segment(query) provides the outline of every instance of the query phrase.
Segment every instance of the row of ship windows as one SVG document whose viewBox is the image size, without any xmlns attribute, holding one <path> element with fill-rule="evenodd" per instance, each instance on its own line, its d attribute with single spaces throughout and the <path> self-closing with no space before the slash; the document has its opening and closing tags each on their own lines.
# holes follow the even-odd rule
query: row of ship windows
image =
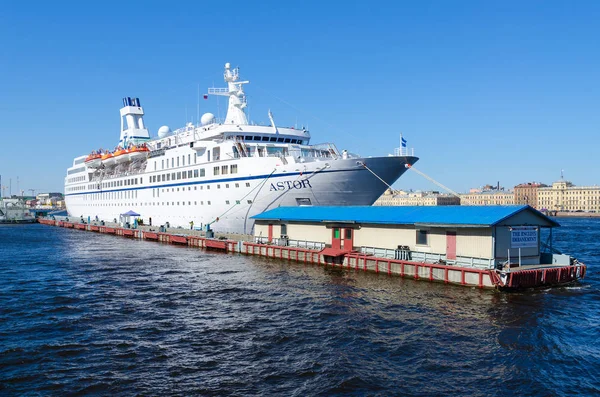
<svg viewBox="0 0 600 397">
<path fill-rule="evenodd" d="M 274 142 L 283 143 L 302 144 L 304 140 L 298 139 L 284 138 L 280 137 L 258 136 L 244 136 L 238 135 L 240 136 L 236 136 L 237 139 L 245 141 L 253 141 Z M 232 139 L 232 136 L 228 136 L 227 139 Z M 308 144 L 308 142 L 305 143 Z"/>
<path fill-rule="evenodd" d="M 183 201 L 171 202 L 165 201 L 167 202 L 154 202 L 132 203 L 106 203 L 92 204 L 92 206 L 108 207 L 117 206 L 134 206 L 138 205 L 143 206 L 162 206 L 160 205 L 169 206 L 185 206 L 187 202 Z M 208 205 L 212 205 L 211 201 L 194 201 L 192 205 Z M 230 205 L 232 201 L 228 200 L 224 200 L 226 205 Z M 241 200 L 235 200 L 235 204 L 241 204 Z M 252 204 L 252 200 L 248 199 L 246 204 Z M 192 202 L 188 200 L 187 205 L 191 206 Z"/>
<path fill-rule="evenodd" d="M 150 182 L 154 183 L 159 182 L 171 181 L 192 178 L 206 177 L 206 173 L 204 168 L 199 169 L 162 174 L 163 175 L 155 175 L 150 177 Z M 143 177 L 138 178 L 134 178 L 104 182 L 101 185 L 102 188 L 109 188 L 138 185 L 139 184 L 143 184 Z M 217 175 L 238 174 L 238 165 L 236 164 L 213 167 L 213 175 Z M 70 183 L 82 181 L 85 179 L 85 175 L 80 177 L 69 178 L 68 182 Z M 66 190 L 70 192 L 75 191 L 85 190 L 85 187 L 81 186 L 79 187 L 71 187 Z M 95 184 L 89 184 L 87 187 L 88 190 L 92 190 L 99 187 Z"/>
<path fill-rule="evenodd" d="M 84 196 L 84 200 L 88 200 L 88 199 L 93 201 L 97 200 L 118 199 L 124 199 L 137 198 L 137 189 L 132 191 L 109 192 L 99 193 L 94 193 L 88 196 Z M 160 197 L 160 192 L 165 193 L 165 188 L 160 189 L 152 189 L 153 197 Z M 174 192 L 185 191 L 185 187 L 170 188 L 170 192 Z M 240 183 L 235 183 L 234 185 L 235 189 L 240 187 Z M 230 188 L 230 183 L 224 184 L 224 188 Z M 216 189 L 221 189 L 221 184 L 216 184 Z M 250 183 L 246 181 L 245 186 L 247 187 L 251 187 Z M 210 190 L 211 186 L 206 184 L 206 189 Z M 191 187 L 189 185 L 186 190 L 191 191 Z M 204 186 L 201 185 L 199 190 L 203 190 Z M 194 190 L 198 190 L 198 186 L 194 186 Z M 169 188 L 166 188 L 166 192 L 169 193 Z"/>
<path fill-rule="evenodd" d="M 165 192 L 165 188 L 160 189 L 152 189 L 153 193 L 153 197 L 159 197 L 161 192 L 163 193 Z M 171 192 L 180 191 L 180 188 L 170 188 Z M 240 184 L 235 182 L 234 187 L 239 189 L 240 185 Z M 230 188 L 230 184 L 226 183 L 225 185 L 224 183 L 224 188 Z M 216 184 L 216 189 L 221 189 L 221 184 Z M 251 187 L 251 184 L 248 182 L 245 183 L 246 187 Z M 206 185 L 206 190 L 210 190 L 211 186 L 212 185 Z M 204 185 L 200 185 L 200 190 L 204 189 Z M 185 191 L 185 187 L 181 187 L 181 191 Z M 197 190 L 198 186 L 194 186 L 194 190 Z M 166 188 L 166 192 L 168 193 L 169 192 L 169 188 Z M 188 191 L 191 190 L 191 187 L 188 187 Z"/>
<path fill-rule="evenodd" d="M 67 181 L 69 183 L 73 183 L 80 182 L 85 180 L 85 174 L 84 176 L 80 176 L 71 178 L 68 178 Z"/>
<path fill-rule="evenodd" d="M 129 186 L 138 185 L 138 178 L 130 178 L 130 179 L 111 181 L 107 182 L 103 182 L 101 185 L 102 188 L 109 188 L 125 186 Z M 88 184 L 88 189 L 94 189 L 98 188 L 98 186 L 94 184 L 90 184 L 89 186 Z M 139 184 L 143 184 L 143 179 L 141 176 L 139 179 Z"/>
<path fill-rule="evenodd" d="M 77 186 L 73 187 L 70 187 L 65 190 L 68 192 L 69 192 L 85 190 L 87 188 L 84 186 Z"/>
<path fill-rule="evenodd" d="M 166 168 L 169 168 L 169 161 L 171 164 L 171 168 L 180 167 L 180 157 L 179 156 L 168 159 L 161 159 L 161 169 L 164 170 L 165 168 L 165 162 L 166 164 Z M 186 167 L 186 156 L 182 154 L 181 159 L 181 165 Z M 187 154 L 187 164 L 192 165 L 191 154 Z M 197 153 L 194 153 L 193 163 L 196 164 L 197 162 Z M 154 171 L 157 171 L 158 160 L 154 162 Z"/>
</svg>

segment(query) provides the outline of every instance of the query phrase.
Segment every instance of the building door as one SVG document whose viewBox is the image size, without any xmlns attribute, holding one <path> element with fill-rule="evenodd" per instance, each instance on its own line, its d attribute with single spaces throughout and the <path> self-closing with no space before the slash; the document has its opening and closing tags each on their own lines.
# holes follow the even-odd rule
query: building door
<svg viewBox="0 0 600 397">
<path fill-rule="evenodd" d="M 272 242 L 273 236 L 273 224 L 269 224 L 268 227 L 268 242 Z"/>
<path fill-rule="evenodd" d="M 345 228 L 341 230 L 343 234 L 341 242 L 341 249 L 342 249 L 346 251 L 351 251 L 353 247 L 353 229 L 351 228 Z"/>
<path fill-rule="evenodd" d="M 452 232 L 448 231 L 446 233 L 446 259 L 451 260 L 455 260 L 456 258 L 456 232 Z"/>
<path fill-rule="evenodd" d="M 332 248 L 337 249 L 341 249 L 341 233 L 340 228 L 333 228 L 332 231 Z"/>
</svg>

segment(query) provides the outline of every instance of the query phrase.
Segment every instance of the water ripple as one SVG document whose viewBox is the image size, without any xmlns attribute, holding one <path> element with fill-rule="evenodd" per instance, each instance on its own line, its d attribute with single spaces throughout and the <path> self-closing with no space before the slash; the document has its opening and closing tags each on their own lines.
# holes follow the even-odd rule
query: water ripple
<svg viewBox="0 0 600 397">
<path fill-rule="evenodd" d="M 507 294 L 402 279 L 347 270 L 333 269 L 261 258 L 227 255 L 38 225 L 0 228 L 0 240 L 4 242 L 0 271 L 0 394 L 15 395 L 276 395 L 304 396 L 401 395 L 413 396 L 448 395 L 499 396 L 594 395 L 600 393 L 600 344 L 596 335 L 600 322 L 600 281 L 595 269 L 600 258 L 600 220 L 560 220 L 564 227 L 555 231 L 555 245 L 590 265 L 585 283 L 569 287 Z"/>
</svg>

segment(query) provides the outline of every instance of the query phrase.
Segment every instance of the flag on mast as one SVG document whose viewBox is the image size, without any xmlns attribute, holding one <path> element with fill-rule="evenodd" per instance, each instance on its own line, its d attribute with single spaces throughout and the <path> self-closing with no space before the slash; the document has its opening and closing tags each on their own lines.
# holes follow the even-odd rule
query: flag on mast
<svg viewBox="0 0 600 397">
<path fill-rule="evenodd" d="M 401 136 L 401 146 L 404 148 L 408 147 L 407 146 L 407 140 L 402 137 L 402 134 Z"/>
</svg>

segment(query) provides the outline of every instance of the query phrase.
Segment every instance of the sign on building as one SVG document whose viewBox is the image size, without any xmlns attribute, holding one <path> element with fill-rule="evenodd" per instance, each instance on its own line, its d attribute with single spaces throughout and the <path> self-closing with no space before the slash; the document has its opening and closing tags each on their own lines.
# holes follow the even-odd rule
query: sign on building
<svg viewBox="0 0 600 397">
<path fill-rule="evenodd" d="M 538 246 L 538 228 L 533 226 L 524 226 L 520 227 L 510 227 L 511 235 L 511 248 L 534 248 Z"/>
</svg>

